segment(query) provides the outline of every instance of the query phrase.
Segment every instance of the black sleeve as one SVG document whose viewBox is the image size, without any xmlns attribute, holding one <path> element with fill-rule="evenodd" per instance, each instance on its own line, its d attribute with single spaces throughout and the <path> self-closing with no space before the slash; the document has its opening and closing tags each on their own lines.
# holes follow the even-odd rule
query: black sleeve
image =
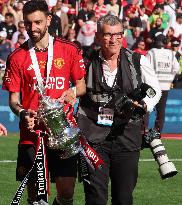
<svg viewBox="0 0 182 205">
<path fill-rule="evenodd" d="M 76 0 L 69 0 L 68 3 L 71 4 L 72 7 L 75 8 L 76 8 Z"/>
<path fill-rule="evenodd" d="M 132 56 L 132 58 L 133 64 L 134 64 L 137 71 L 138 77 L 139 75 L 140 81 L 138 78 L 138 82 L 141 82 L 141 73 L 140 64 L 141 54 L 134 52 Z"/>
<path fill-rule="evenodd" d="M 147 36 L 149 38 L 153 39 L 154 35 L 154 34 L 153 30 L 150 30 Z"/>
<path fill-rule="evenodd" d="M 57 24 L 58 28 L 58 36 L 61 37 L 62 36 L 62 32 L 61 19 L 58 17 L 57 21 L 58 19 L 58 26 Z"/>
<path fill-rule="evenodd" d="M 5 26 L 4 25 L 2 21 L 0 24 L 0 31 L 2 31 Z"/>
<path fill-rule="evenodd" d="M 85 15 L 83 10 L 80 10 L 78 14 L 77 19 L 82 19 L 85 23 L 86 20 Z"/>
</svg>

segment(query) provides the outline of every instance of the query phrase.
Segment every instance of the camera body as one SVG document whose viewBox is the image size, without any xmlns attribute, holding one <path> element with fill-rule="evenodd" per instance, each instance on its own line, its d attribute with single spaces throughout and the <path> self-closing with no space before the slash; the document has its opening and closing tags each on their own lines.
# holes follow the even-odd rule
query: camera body
<svg viewBox="0 0 182 205">
<path fill-rule="evenodd" d="M 164 179 L 172 177 L 177 174 L 177 171 L 174 165 L 169 159 L 166 152 L 165 148 L 161 140 L 160 139 L 160 133 L 153 129 L 150 129 L 148 133 L 145 136 L 144 134 L 144 138 L 147 144 L 149 144 L 151 150 L 155 159 L 157 162 L 159 166 L 159 172 L 161 176 L 162 179 Z"/>
<path fill-rule="evenodd" d="M 119 93 L 115 94 L 114 97 L 114 105 L 115 113 L 119 115 L 123 115 L 123 114 L 129 118 L 134 119 L 140 119 L 146 112 L 144 108 L 144 107 L 135 106 L 133 103 L 135 101 L 139 102 L 142 106 L 143 101 L 141 100 L 147 96 L 151 98 L 155 96 L 156 94 L 155 90 L 152 87 L 145 83 L 142 83 L 140 87 L 136 88 L 128 95 L 123 95 Z"/>
</svg>

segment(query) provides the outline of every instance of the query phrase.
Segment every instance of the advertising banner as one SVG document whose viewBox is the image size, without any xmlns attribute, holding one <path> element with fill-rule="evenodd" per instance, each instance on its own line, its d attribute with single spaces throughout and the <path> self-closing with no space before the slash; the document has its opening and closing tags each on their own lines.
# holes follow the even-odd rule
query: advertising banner
<svg viewBox="0 0 182 205">
<path fill-rule="evenodd" d="M 166 111 L 165 122 L 163 130 L 163 133 L 182 133 L 182 89 L 172 89 L 169 93 L 167 102 Z M 10 132 L 18 132 L 19 130 L 19 121 L 18 117 L 13 114 L 10 109 L 8 103 L 8 92 L 3 90 L 0 86 L 0 123 L 4 124 L 7 128 L 9 133 Z M 155 116 L 155 111 L 153 111 L 150 116 L 150 120 L 149 127 L 152 128 L 154 124 Z"/>
</svg>

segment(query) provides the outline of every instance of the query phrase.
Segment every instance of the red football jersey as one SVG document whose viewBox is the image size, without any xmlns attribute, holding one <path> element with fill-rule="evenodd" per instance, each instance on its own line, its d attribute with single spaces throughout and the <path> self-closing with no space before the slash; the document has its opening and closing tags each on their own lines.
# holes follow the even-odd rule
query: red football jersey
<svg viewBox="0 0 182 205">
<path fill-rule="evenodd" d="M 83 59 L 82 60 L 81 50 L 74 44 L 64 39 L 56 38 L 54 41 L 54 46 L 53 59 L 51 71 L 49 76 L 48 87 L 46 90 L 46 95 L 54 99 L 58 98 L 62 95 L 63 91 L 67 90 L 70 86 L 70 81 L 74 83 L 75 81 L 83 78 L 85 73 Z M 37 84 L 35 73 L 32 64 L 28 47 L 27 41 L 24 45 L 14 51 L 9 57 L 7 63 L 7 67 L 5 73 L 3 84 L 3 88 L 11 92 L 21 92 L 21 103 L 24 109 L 29 110 L 27 109 L 37 110 L 39 103 L 39 95 L 36 89 L 36 82 Z M 48 51 L 44 52 L 36 52 L 36 54 L 42 78 L 46 81 L 46 66 L 48 58 Z M 32 143 L 36 141 L 30 139 L 33 134 L 26 131 L 20 124 L 20 139 L 21 143 Z M 38 127 L 34 128 L 38 130 Z"/>
</svg>

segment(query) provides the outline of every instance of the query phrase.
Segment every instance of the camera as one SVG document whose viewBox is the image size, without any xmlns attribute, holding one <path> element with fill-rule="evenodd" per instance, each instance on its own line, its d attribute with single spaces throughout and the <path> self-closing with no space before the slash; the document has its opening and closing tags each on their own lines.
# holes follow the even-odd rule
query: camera
<svg viewBox="0 0 182 205">
<path fill-rule="evenodd" d="M 153 155 L 159 166 L 159 172 L 161 176 L 162 179 L 164 179 L 172 177 L 177 174 L 177 171 L 174 165 L 169 159 L 166 152 L 165 148 L 161 140 L 160 139 L 160 133 L 154 129 L 150 129 L 148 133 L 145 136 L 144 134 L 144 138 L 147 144 L 149 144 L 149 146 L 153 154 Z"/>
<path fill-rule="evenodd" d="M 135 101 L 139 102 L 142 106 L 143 101 L 141 100 L 147 96 L 150 98 L 154 97 L 156 94 L 155 90 L 152 87 L 145 83 L 142 83 L 140 87 L 136 88 L 128 95 L 123 95 L 119 93 L 115 94 L 114 99 L 114 103 L 115 103 L 114 107 L 115 113 L 119 115 L 123 115 L 123 114 L 129 118 L 134 119 L 140 119 L 146 112 L 143 106 L 142 107 L 138 106 L 136 106 L 132 103 Z"/>
</svg>

